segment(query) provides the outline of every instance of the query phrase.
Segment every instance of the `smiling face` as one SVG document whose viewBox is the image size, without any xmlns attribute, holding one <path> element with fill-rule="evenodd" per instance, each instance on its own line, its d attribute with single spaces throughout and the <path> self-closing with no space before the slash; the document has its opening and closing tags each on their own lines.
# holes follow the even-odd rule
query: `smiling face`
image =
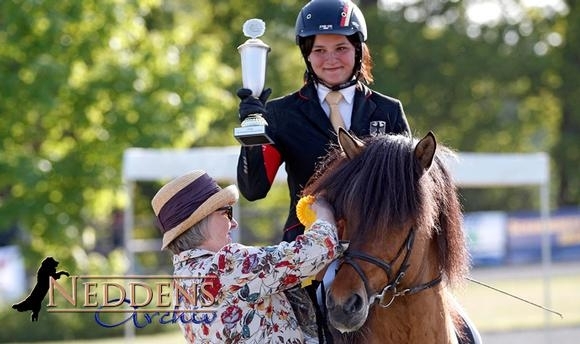
<svg viewBox="0 0 580 344">
<path fill-rule="evenodd" d="M 232 217 L 231 208 L 224 207 L 217 210 L 208 216 L 207 231 L 206 229 L 207 239 L 201 246 L 203 248 L 211 251 L 216 252 L 226 245 L 232 242 L 231 234 L 230 232 L 238 227 L 238 222 Z"/>
<path fill-rule="evenodd" d="M 308 57 L 310 63 L 313 71 L 320 80 L 330 86 L 335 86 L 347 82 L 352 77 L 355 61 L 355 48 L 352 43 L 348 40 L 346 36 L 333 34 L 321 34 L 315 36 L 313 47 Z"/>
</svg>

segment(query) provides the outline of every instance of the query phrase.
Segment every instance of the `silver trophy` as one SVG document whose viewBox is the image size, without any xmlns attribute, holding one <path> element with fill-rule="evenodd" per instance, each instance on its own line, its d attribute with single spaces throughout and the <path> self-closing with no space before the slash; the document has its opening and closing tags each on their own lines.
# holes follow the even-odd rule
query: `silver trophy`
<svg viewBox="0 0 580 344">
<path fill-rule="evenodd" d="M 265 23 L 260 19 L 248 19 L 243 26 L 243 32 L 245 36 L 251 38 L 238 47 L 241 58 L 242 77 L 243 87 L 251 90 L 254 97 L 259 97 L 263 90 L 265 82 L 266 66 L 267 55 L 271 48 L 257 37 L 264 35 L 265 29 Z M 240 128 L 234 128 L 234 137 L 244 146 L 252 146 L 273 143 L 266 132 L 267 121 L 258 113 L 254 114 L 250 114 L 241 124 Z"/>
</svg>

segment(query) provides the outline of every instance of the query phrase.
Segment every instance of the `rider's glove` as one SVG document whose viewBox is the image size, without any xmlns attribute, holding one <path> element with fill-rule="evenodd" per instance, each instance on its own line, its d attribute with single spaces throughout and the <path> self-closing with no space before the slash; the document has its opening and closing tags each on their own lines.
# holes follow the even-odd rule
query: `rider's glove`
<svg viewBox="0 0 580 344">
<path fill-rule="evenodd" d="M 237 95 L 241 100 L 239 107 L 239 115 L 240 121 L 242 121 L 252 114 L 258 114 L 265 115 L 267 112 L 265 106 L 265 104 L 272 91 L 270 88 L 264 89 L 259 97 L 257 98 L 252 95 L 251 89 L 241 88 L 237 91 Z"/>
</svg>

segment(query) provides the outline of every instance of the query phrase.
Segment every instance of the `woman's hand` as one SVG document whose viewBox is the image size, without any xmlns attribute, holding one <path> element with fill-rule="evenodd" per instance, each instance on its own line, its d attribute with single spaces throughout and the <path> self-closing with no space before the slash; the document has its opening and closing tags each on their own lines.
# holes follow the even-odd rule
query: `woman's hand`
<svg viewBox="0 0 580 344">
<path fill-rule="evenodd" d="M 335 220 L 333 207 L 323 198 L 317 195 L 315 202 L 310 206 L 312 210 L 316 213 L 316 218 L 330 223 L 336 226 L 336 222 Z"/>
</svg>

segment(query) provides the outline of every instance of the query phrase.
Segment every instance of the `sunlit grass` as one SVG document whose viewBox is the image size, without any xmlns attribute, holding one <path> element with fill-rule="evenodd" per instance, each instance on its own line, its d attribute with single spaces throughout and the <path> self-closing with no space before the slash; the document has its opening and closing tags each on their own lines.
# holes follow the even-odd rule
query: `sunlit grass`
<svg viewBox="0 0 580 344">
<path fill-rule="evenodd" d="M 501 293 L 471 282 L 469 282 L 465 289 L 457 293 L 457 297 L 466 309 L 470 316 L 481 332 L 500 331 L 517 329 L 540 328 L 547 324 L 552 327 L 580 325 L 580 274 L 572 275 L 552 276 L 548 284 L 550 305 L 545 304 L 545 286 L 543 277 L 509 278 L 491 279 L 482 281 L 494 287 L 539 305 L 547 307 L 562 314 L 563 318 Z"/>
</svg>

